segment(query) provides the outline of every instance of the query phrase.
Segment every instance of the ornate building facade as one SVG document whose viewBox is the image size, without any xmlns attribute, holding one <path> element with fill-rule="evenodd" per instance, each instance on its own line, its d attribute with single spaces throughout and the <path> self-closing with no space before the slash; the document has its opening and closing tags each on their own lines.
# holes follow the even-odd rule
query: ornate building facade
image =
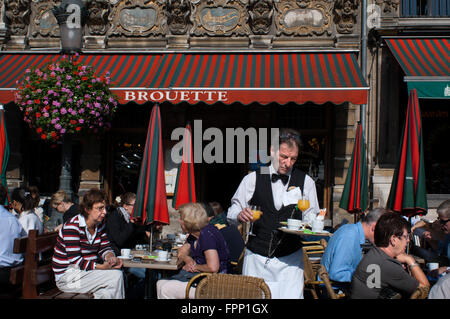
<svg viewBox="0 0 450 319">
<path fill-rule="evenodd" d="M 255 98 L 244 103 L 238 99 L 226 104 L 219 100 L 209 101 L 205 97 L 193 102 L 183 100 L 171 101 L 170 93 L 159 95 L 154 91 L 126 93 L 123 87 L 117 90 L 121 103 L 112 132 L 100 139 L 93 136 L 85 138 L 75 146 L 74 171 L 74 188 L 79 194 L 91 187 L 103 187 L 114 197 L 123 191 L 134 191 L 137 169 L 136 164 L 153 102 L 161 102 L 165 143 L 168 149 L 173 145 L 169 135 L 176 127 L 183 127 L 186 121 L 202 120 L 203 128 L 217 127 L 223 130 L 228 127 L 292 127 L 302 132 L 304 147 L 298 165 L 316 179 L 321 207 L 328 207 L 328 216 L 337 225 L 344 218 L 354 220 L 338 206 L 353 146 L 357 120 L 365 120 L 368 148 L 371 206 L 384 205 L 392 176 L 392 163 L 396 157 L 396 145 L 387 141 L 399 141 L 397 128 L 402 122 L 401 110 L 404 106 L 400 95 L 384 87 L 394 76 L 386 68 L 393 67 L 400 75 L 401 69 L 391 60 L 387 60 L 381 38 L 385 34 L 400 34 L 408 29 L 420 32 L 430 26 L 438 33 L 447 33 L 449 24 L 448 12 L 437 19 L 404 18 L 402 1 L 318 0 L 85 0 L 88 16 L 84 29 L 83 53 L 99 56 L 114 55 L 119 62 L 132 57 L 143 59 L 156 56 L 177 61 L 196 55 L 205 55 L 206 64 L 198 65 L 201 72 L 216 70 L 214 62 L 222 59 L 239 60 L 238 54 L 248 55 L 255 67 L 248 70 L 245 63 L 236 64 L 237 71 L 267 72 L 269 87 L 272 80 L 270 70 L 287 62 L 285 79 L 274 77 L 275 89 L 280 89 L 300 73 L 299 83 L 306 87 L 314 98 L 298 94 L 289 99 L 276 98 L 290 92 L 282 92 L 262 101 Z M 61 1 L 33 0 L 1 0 L 0 19 L 0 57 L 9 54 L 59 54 L 60 42 L 59 27 L 51 9 Z M 12 101 L 5 101 L 11 150 L 8 178 L 11 187 L 21 184 L 38 184 L 48 192 L 57 191 L 55 168 L 59 166 L 57 147 L 43 146 L 47 155 L 34 143 L 38 138 L 23 125 L 19 111 Z M 250 168 L 245 164 L 196 164 L 196 178 L 200 200 L 218 200 L 226 208 L 241 178 Z M 154 78 L 158 89 L 170 91 L 175 84 L 183 82 L 182 73 L 166 84 L 153 73 L 150 65 L 146 68 L 139 68 L 123 78 L 139 73 L 147 86 Z M 366 92 L 365 98 L 355 100 L 338 97 L 337 89 L 331 87 L 340 81 L 347 83 L 348 88 Z M 363 24 L 369 25 L 366 67 L 368 74 L 361 74 L 361 49 L 366 37 L 362 37 Z M 267 70 L 260 70 L 258 55 L 268 56 Z M 173 64 L 159 69 L 171 76 L 178 71 Z M 117 63 L 115 72 L 119 74 L 134 66 Z M 166 161 L 167 180 L 173 177 L 172 164 Z M 304 68 L 293 69 L 290 61 L 296 61 Z M 218 66 L 213 78 L 227 70 Z M 320 99 L 313 94 L 313 89 L 323 95 Z M 216 183 L 222 184 L 215 192 L 211 190 Z M 362 77 L 361 86 L 355 84 L 358 77 Z M 34 155 L 41 166 L 29 158 Z M 362 22 L 363 11 L 369 17 Z M 46 180 L 55 180 L 46 187 Z M 423 23 L 418 27 L 414 24 L 419 20 Z M 190 67 L 186 64 L 178 70 Z M 331 83 L 326 79 L 331 74 Z"/>
</svg>

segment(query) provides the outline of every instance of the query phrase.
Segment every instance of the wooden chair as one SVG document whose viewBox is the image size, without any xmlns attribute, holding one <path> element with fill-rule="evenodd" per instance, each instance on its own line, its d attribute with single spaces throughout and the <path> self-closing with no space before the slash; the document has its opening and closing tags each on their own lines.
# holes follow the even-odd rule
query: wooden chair
<svg viewBox="0 0 450 319">
<path fill-rule="evenodd" d="M 14 253 L 25 253 L 25 258 L 24 265 L 16 267 L 11 270 L 10 281 L 16 283 L 22 282 L 22 298 L 29 299 L 93 299 L 93 294 L 89 293 L 85 294 L 77 293 L 65 293 L 59 290 L 55 285 L 51 259 L 53 254 L 53 249 L 57 239 L 57 232 L 45 233 L 39 236 L 37 230 L 29 230 L 28 237 L 16 238 L 14 245 Z"/>
<path fill-rule="evenodd" d="M 233 273 L 236 274 L 242 274 L 243 260 L 244 260 L 245 252 L 245 246 L 237 262 L 231 261 L 233 262 L 230 262 L 233 268 Z"/>
<path fill-rule="evenodd" d="M 195 293 L 195 298 L 198 299 L 271 299 L 271 294 L 269 288 L 262 278 L 239 275 L 227 274 L 205 273 L 200 273 L 190 280 L 186 288 L 186 299 L 189 299 L 189 290 L 194 282 L 198 282 Z"/>
<path fill-rule="evenodd" d="M 314 251 L 311 247 L 314 247 L 312 246 L 306 246 L 302 248 L 303 250 L 304 279 L 304 291 L 309 291 L 314 299 L 319 299 L 318 295 L 318 291 L 319 285 L 323 284 L 323 282 L 317 280 L 317 271 L 314 269 L 307 252 Z M 316 247 L 319 245 L 315 245 Z"/>
<path fill-rule="evenodd" d="M 309 291 L 314 299 L 318 299 L 324 286 L 330 299 L 339 299 L 345 297 L 344 293 L 336 294 L 332 286 L 332 282 L 329 278 L 328 272 L 324 266 L 320 264 L 320 260 L 324 252 L 327 243 L 323 238 L 319 241 L 311 242 L 304 242 L 304 244 L 310 244 L 303 247 L 304 280 L 304 290 Z"/>
</svg>

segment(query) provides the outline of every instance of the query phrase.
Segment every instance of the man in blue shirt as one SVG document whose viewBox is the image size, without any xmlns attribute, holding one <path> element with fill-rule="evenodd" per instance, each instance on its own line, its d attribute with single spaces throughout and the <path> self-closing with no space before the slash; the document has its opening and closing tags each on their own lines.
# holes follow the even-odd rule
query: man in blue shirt
<svg viewBox="0 0 450 319">
<path fill-rule="evenodd" d="M 17 218 L 4 208 L 1 204 L 5 202 L 7 189 L 0 183 L 0 257 L 0 294 L 7 294 L 10 290 L 12 288 L 9 283 L 10 269 L 15 266 L 19 265 L 23 262 L 23 258 L 22 254 L 13 254 L 14 239 L 19 237 L 26 236 L 26 232 L 25 232 Z"/>
<path fill-rule="evenodd" d="M 355 224 L 347 224 L 340 227 L 333 235 L 329 241 L 321 260 L 321 264 L 323 264 L 328 272 L 331 280 L 341 283 L 339 287 L 346 291 L 351 284 L 352 276 L 362 257 L 362 247 L 367 239 L 372 243 L 374 242 L 374 234 L 375 226 L 380 216 L 387 212 L 384 208 L 377 208 L 370 211 L 362 217 L 362 221 Z"/>
</svg>

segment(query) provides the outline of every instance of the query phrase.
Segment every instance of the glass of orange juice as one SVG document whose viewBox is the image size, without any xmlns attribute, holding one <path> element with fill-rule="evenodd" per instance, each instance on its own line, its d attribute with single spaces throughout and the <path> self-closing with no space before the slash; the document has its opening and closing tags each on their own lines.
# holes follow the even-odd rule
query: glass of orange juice
<svg viewBox="0 0 450 319">
<path fill-rule="evenodd" d="M 298 201 L 298 206 L 297 204 L 298 209 L 302 211 L 303 212 L 307 210 L 308 209 L 310 205 L 308 196 L 304 195 Z"/>
<path fill-rule="evenodd" d="M 250 208 L 252 211 L 253 215 L 251 224 L 250 229 L 249 235 L 255 236 L 255 234 L 253 232 L 253 226 L 254 222 L 261 218 L 262 213 L 261 208 L 262 207 L 255 205 L 251 205 Z"/>
</svg>

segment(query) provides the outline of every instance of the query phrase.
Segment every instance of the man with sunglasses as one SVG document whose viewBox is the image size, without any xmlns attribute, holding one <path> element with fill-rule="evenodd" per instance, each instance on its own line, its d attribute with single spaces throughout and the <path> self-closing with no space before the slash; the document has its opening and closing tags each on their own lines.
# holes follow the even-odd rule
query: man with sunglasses
<svg viewBox="0 0 450 319">
<path fill-rule="evenodd" d="M 253 236 L 249 236 L 246 248 L 242 273 L 246 275 L 263 278 L 270 288 L 273 299 L 303 299 L 303 270 L 301 242 L 301 237 L 283 233 L 277 230 L 281 221 L 285 221 L 289 218 L 303 219 L 302 213 L 295 208 L 299 198 L 304 195 L 309 197 L 310 207 L 303 214 L 303 218 L 307 214 L 316 215 L 319 211 L 315 182 L 311 177 L 294 167 L 298 157 L 301 144 L 299 132 L 289 129 L 281 129 L 278 139 L 273 140 L 270 151 L 272 163 L 269 167 L 264 167 L 245 176 L 232 199 L 232 204 L 227 213 L 227 217 L 230 223 L 242 222 L 244 223 L 253 221 L 253 215 L 249 205 L 261 206 L 262 217 L 253 223 Z"/>
</svg>

